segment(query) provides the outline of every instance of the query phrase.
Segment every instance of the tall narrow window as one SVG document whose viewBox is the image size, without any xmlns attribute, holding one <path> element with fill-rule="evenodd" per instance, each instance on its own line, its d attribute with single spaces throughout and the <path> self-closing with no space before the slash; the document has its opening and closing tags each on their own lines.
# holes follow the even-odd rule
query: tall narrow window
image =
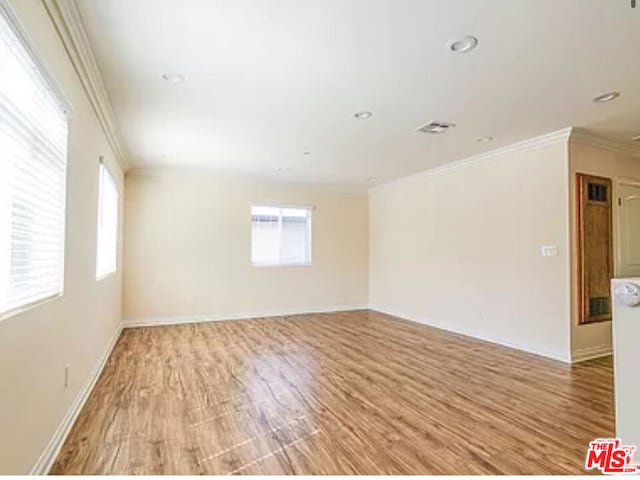
<svg viewBox="0 0 640 480">
<path fill-rule="evenodd" d="M 0 315 L 5 315 L 41 301 L 62 294 L 64 281 L 64 259 L 65 213 L 68 121 L 64 104 L 56 89 L 29 49 L 8 13 L 0 2 Z"/>
<path fill-rule="evenodd" d="M 104 164 L 100 161 L 99 168 L 99 186 L 98 209 L 97 257 L 96 278 L 100 279 L 116 271 L 117 261 L 118 214 L 119 207 L 117 184 Z"/>
<path fill-rule="evenodd" d="M 311 208 L 301 207 L 252 206 L 252 264 L 260 266 L 295 265 L 311 265 Z"/>
</svg>

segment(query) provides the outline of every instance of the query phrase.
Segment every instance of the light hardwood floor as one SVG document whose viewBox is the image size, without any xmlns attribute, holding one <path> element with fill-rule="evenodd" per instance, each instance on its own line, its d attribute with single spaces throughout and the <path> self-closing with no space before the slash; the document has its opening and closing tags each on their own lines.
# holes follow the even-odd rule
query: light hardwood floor
<svg viewBox="0 0 640 480">
<path fill-rule="evenodd" d="M 581 473 L 589 440 L 613 436 L 612 367 L 610 358 L 572 366 L 369 311 L 360 311 L 125 330 L 51 471 L 57 474 L 526 474 L 558 474 Z"/>
</svg>

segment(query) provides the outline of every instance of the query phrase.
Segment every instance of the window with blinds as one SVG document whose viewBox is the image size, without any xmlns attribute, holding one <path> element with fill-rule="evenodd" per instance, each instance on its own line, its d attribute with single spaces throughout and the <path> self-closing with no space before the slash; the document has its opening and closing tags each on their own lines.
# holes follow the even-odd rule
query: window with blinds
<svg viewBox="0 0 640 480">
<path fill-rule="evenodd" d="M 252 264 L 258 266 L 299 265 L 311 265 L 311 208 L 299 207 L 253 206 L 252 211 Z"/>
<path fill-rule="evenodd" d="M 99 187 L 98 210 L 97 252 L 96 271 L 96 278 L 100 279 L 116 271 L 117 261 L 118 214 L 118 192 L 116 183 L 109 171 L 101 161 L 99 167 Z"/>
<path fill-rule="evenodd" d="M 62 294 L 64 270 L 65 208 L 68 122 L 63 101 L 34 57 L 0 2 L 0 315 L 4 315 L 45 299 Z"/>
</svg>

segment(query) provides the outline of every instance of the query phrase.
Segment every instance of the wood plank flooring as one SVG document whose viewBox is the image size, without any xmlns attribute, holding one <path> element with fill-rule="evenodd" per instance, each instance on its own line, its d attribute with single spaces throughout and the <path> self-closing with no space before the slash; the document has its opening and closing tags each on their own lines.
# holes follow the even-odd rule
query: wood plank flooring
<svg viewBox="0 0 640 480">
<path fill-rule="evenodd" d="M 582 474 L 587 443 L 597 437 L 611 437 L 614 432 L 611 358 L 572 366 L 373 312 L 361 311 L 125 330 L 52 469 L 55 474 L 559 474 Z"/>
</svg>

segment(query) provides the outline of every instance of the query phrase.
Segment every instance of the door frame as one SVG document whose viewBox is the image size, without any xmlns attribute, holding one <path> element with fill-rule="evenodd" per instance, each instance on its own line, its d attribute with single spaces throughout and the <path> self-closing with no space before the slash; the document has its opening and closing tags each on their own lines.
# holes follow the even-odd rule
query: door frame
<svg viewBox="0 0 640 480">
<path fill-rule="evenodd" d="M 631 177 L 612 177 L 614 199 L 613 204 L 614 211 L 613 220 L 613 230 L 614 262 L 614 278 L 617 278 L 621 270 L 622 264 L 622 251 L 620 239 L 621 210 L 619 202 L 621 187 L 624 186 L 629 186 L 640 187 L 640 179 Z"/>
</svg>

